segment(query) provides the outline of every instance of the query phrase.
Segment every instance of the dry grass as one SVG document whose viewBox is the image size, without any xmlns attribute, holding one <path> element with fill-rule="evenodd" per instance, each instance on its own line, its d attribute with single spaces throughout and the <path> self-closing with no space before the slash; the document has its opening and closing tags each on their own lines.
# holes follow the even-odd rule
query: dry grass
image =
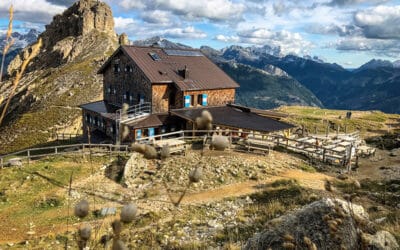
<svg viewBox="0 0 400 250">
<path fill-rule="evenodd" d="M 23 62 L 13 81 L 11 91 L 3 108 L 0 118 L 0 126 L 5 118 L 6 112 L 11 101 L 14 95 L 18 85 L 28 65 L 33 58 L 36 57 L 39 52 L 42 45 L 42 41 L 43 40 L 39 39 L 36 44 L 33 45 L 30 52 Z M 4 69 L 4 64 L 5 56 L 13 44 L 15 40 L 10 36 L 12 35 L 13 15 L 13 6 L 11 5 L 9 12 L 9 23 L 7 32 L 6 37 L 6 43 L 3 50 L 3 57 L 1 65 L 0 74 L 0 82 L 2 81 L 2 77 Z M 0 105 L 1 105 L 5 97 L 1 97 L 0 101 Z"/>
<path fill-rule="evenodd" d="M 2 111 L 2 113 L 0 117 L 0 125 L 1 125 L 4 118 L 9 105 L 14 95 L 20 80 L 26 69 L 26 68 L 31 60 L 35 57 L 36 57 L 39 52 L 42 45 L 42 41 L 40 38 L 37 43 L 36 43 L 32 46 L 31 51 L 28 56 L 23 62 L 20 69 L 17 73 L 13 81 L 11 92 Z"/>
<path fill-rule="evenodd" d="M 6 55 L 13 44 L 14 43 L 14 39 L 11 37 L 12 33 L 13 19 L 13 5 L 11 5 L 9 9 L 9 21 L 8 28 L 5 41 L 6 41 L 5 45 L 3 49 L 3 54 L 0 72 L 0 82 L 2 81 L 2 77 L 4 69 L 4 63 Z M 0 106 L 2 103 L 2 99 L 0 99 Z"/>
</svg>

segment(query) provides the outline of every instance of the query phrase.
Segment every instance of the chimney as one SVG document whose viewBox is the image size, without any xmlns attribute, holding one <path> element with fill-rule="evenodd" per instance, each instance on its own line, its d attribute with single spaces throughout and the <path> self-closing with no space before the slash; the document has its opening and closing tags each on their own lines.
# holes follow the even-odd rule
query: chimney
<svg viewBox="0 0 400 250">
<path fill-rule="evenodd" d="M 189 78 L 189 70 L 187 66 L 185 64 L 185 68 L 181 70 L 178 70 L 179 75 L 183 77 L 185 79 Z"/>
</svg>

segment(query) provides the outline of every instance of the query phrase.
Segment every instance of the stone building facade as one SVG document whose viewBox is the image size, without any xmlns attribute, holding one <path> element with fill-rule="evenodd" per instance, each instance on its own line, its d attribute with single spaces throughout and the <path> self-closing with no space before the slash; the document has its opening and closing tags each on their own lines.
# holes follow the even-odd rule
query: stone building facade
<svg viewBox="0 0 400 250">
<path fill-rule="evenodd" d="M 188 126 L 187 121 L 179 117 L 175 117 L 170 113 L 173 110 L 220 106 L 234 103 L 236 88 L 240 86 L 230 78 L 198 50 L 172 50 L 150 47 L 140 47 L 123 45 L 107 60 L 98 73 L 103 75 L 103 87 L 104 101 L 82 105 L 84 130 L 88 133 L 87 127 L 90 131 L 97 130 L 116 140 L 124 140 L 119 137 L 128 130 L 126 138 L 129 140 L 161 133 L 171 132 Z M 128 111 L 124 111 L 123 107 L 129 107 Z"/>
</svg>

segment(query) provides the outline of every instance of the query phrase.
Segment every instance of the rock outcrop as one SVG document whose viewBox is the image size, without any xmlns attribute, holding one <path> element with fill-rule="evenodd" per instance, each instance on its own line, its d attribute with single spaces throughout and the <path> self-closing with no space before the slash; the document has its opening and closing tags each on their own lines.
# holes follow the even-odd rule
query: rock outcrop
<svg viewBox="0 0 400 250">
<path fill-rule="evenodd" d="M 43 42 L 41 52 L 36 61 L 31 64 L 30 71 L 48 66 L 56 67 L 60 64 L 71 61 L 77 57 L 85 48 L 88 39 L 82 38 L 93 38 L 91 40 L 98 38 L 101 33 L 105 37 L 117 38 L 114 29 L 114 22 L 111 8 L 105 3 L 95 0 L 82 0 L 75 3 L 61 14 L 54 16 L 52 22 L 48 25 L 43 33 L 39 35 Z M 12 61 L 11 61 L 7 71 L 10 76 L 14 71 L 18 69 L 25 58 L 26 53 L 31 47 L 27 47 Z"/>
<path fill-rule="evenodd" d="M 361 206 L 337 199 L 324 199 L 310 204 L 295 212 L 280 217 L 269 222 L 266 226 L 266 230 L 249 239 L 245 249 L 389 249 L 398 249 L 399 246 L 394 238 L 390 233 L 383 231 L 376 232 L 374 224 L 368 220 L 368 215 Z"/>
<path fill-rule="evenodd" d="M 115 50 L 118 45 L 118 38 L 114 30 L 114 23 L 111 8 L 104 3 L 94 0 L 82 0 L 75 3 L 61 14 L 56 16 L 43 33 L 38 36 L 43 40 L 43 45 L 38 55 L 30 62 L 24 76 L 20 81 L 16 92 L 7 111 L 5 125 L 0 130 L 0 154 L 47 142 L 55 131 L 63 132 L 67 130 L 74 133 L 79 131 L 81 125 L 76 123 L 80 120 L 81 113 L 78 105 L 102 99 L 102 79 L 96 72 L 102 64 Z M 27 46 L 11 63 L 8 68 L 10 79 L 0 86 L 0 95 L 6 99 L 9 95 L 12 77 L 21 65 L 31 47 Z"/>
</svg>

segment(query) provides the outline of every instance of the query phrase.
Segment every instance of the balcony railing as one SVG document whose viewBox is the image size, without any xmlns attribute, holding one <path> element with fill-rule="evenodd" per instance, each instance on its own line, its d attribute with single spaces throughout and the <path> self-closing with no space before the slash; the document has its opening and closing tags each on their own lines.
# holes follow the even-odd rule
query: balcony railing
<svg viewBox="0 0 400 250">
<path fill-rule="evenodd" d="M 119 123 L 125 123 L 151 114 L 151 103 L 149 102 L 143 102 L 145 103 L 134 105 L 129 107 L 127 111 L 123 112 L 122 109 L 121 109 L 117 111 L 119 119 Z"/>
</svg>

